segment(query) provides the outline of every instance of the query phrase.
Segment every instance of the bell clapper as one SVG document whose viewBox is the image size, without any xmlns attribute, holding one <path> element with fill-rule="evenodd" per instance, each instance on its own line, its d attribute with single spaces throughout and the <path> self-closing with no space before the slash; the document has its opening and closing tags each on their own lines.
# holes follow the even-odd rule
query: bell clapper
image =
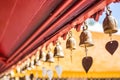
<svg viewBox="0 0 120 80">
<path fill-rule="evenodd" d="M 107 6 L 106 9 L 106 14 L 107 16 L 111 15 L 112 11 L 111 11 L 109 6 Z"/>
</svg>

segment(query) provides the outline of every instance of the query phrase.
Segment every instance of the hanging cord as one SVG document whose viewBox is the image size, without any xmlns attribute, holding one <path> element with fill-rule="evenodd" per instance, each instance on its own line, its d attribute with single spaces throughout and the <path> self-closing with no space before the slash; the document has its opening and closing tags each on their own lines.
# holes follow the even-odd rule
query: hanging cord
<svg viewBox="0 0 120 80">
<path fill-rule="evenodd" d="M 71 50 L 71 55 L 70 53 L 71 62 L 72 64 L 72 48 Z"/>
<path fill-rule="evenodd" d="M 41 54 L 43 58 L 43 53 L 42 55 L 43 51 L 41 48 L 40 54 Z M 42 61 L 43 66 L 44 68 L 45 61 Z"/>
<path fill-rule="evenodd" d="M 86 44 L 85 45 L 85 51 L 86 57 L 87 59 L 87 54 L 88 50 Z"/>
<path fill-rule="evenodd" d="M 49 67 L 51 67 L 51 62 L 49 62 Z"/>
<path fill-rule="evenodd" d="M 60 41 L 58 39 L 56 42 L 56 46 L 60 45 Z M 59 57 L 60 59 L 59 55 L 57 58 L 58 64 L 58 66 L 60 61 Z"/>
<path fill-rule="evenodd" d="M 70 37 L 72 37 L 72 31 L 70 31 L 68 35 Z"/>
<path fill-rule="evenodd" d="M 58 60 L 58 64 L 59 66 L 59 62 L 60 60 L 58 55 L 57 62 Z"/>
<path fill-rule="evenodd" d="M 71 64 L 72 62 L 72 47 L 70 50 L 71 54 L 70 53 Z M 70 30 L 68 35 L 70 39 L 72 36 L 72 31 L 71 32 Z"/>
<path fill-rule="evenodd" d="M 87 23 L 85 21 L 83 24 L 83 31 L 88 29 Z"/>
<path fill-rule="evenodd" d="M 111 11 L 109 6 L 107 6 L 106 9 L 106 15 L 108 16 L 112 14 L 112 11 Z"/>
<path fill-rule="evenodd" d="M 70 50 L 71 52 L 70 56 L 71 60 L 71 64 L 72 62 L 72 47 Z M 69 32 L 69 37 L 72 37 L 72 31 Z"/>
<path fill-rule="evenodd" d="M 47 62 L 49 63 L 49 67 L 51 67 L 51 62 Z M 50 46 L 48 52 L 52 51 L 51 50 Z"/>
<path fill-rule="evenodd" d="M 109 33 L 110 41 L 112 41 L 112 35 L 113 34 Z"/>
</svg>

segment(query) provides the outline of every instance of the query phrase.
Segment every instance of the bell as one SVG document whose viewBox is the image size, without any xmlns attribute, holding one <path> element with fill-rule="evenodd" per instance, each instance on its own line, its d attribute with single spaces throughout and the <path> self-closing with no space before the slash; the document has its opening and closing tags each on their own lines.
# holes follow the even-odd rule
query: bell
<svg viewBox="0 0 120 80">
<path fill-rule="evenodd" d="M 35 63 L 34 59 L 35 61 L 35 57 L 34 54 L 31 58 L 31 65 L 33 66 Z"/>
<path fill-rule="evenodd" d="M 36 59 L 35 57 L 36 62 L 38 62 L 40 58 L 40 51 L 38 50 L 36 54 Z"/>
<path fill-rule="evenodd" d="M 31 67 L 34 68 L 36 63 L 35 56 L 34 54 L 31 59 Z"/>
<path fill-rule="evenodd" d="M 26 62 L 28 62 L 26 64 L 27 68 L 29 68 L 31 64 L 30 62 L 30 58 L 28 58 Z"/>
<path fill-rule="evenodd" d="M 18 65 L 16 68 L 17 73 L 20 73 L 21 71 L 21 69 Z"/>
<path fill-rule="evenodd" d="M 72 32 L 70 30 L 69 35 L 69 37 L 66 43 L 66 48 L 69 49 L 73 50 L 76 49 L 76 42 L 74 38 L 72 36 Z"/>
<path fill-rule="evenodd" d="M 21 71 L 23 72 L 25 69 L 25 63 L 24 61 L 21 65 Z"/>
<path fill-rule="evenodd" d="M 115 18 L 111 15 L 112 11 L 111 12 L 110 7 L 107 7 L 106 17 L 103 22 L 103 27 L 104 33 L 108 34 L 115 33 L 118 31 L 117 22 Z"/>
<path fill-rule="evenodd" d="M 64 56 L 63 50 L 61 46 L 60 47 L 60 42 L 57 42 L 57 44 L 54 50 L 54 56 L 56 57 L 63 58 Z"/>
<path fill-rule="evenodd" d="M 31 60 L 29 58 L 27 61 L 27 70 L 31 70 L 32 69 L 31 66 Z"/>
<path fill-rule="evenodd" d="M 40 60 L 42 61 L 46 61 L 46 53 L 44 51 L 40 50 Z"/>
<path fill-rule="evenodd" d="M 88 27 L 85 22 L 84 25 L 83 30 L 80 36 L 80 41 L 79 45 L 83 47 L 85 47 L 83 46 L 89 47 L 94 45 L 92 41 L 92 36 L 91 32 L 87 30 L 88 28 Z M 85 27 L 86 27 L 86 28 L 85 29 Z"/>
<path fill-rule="evenodd" d="M 46 56 L 46 61 L 52 63 L 54 62 L 53 53 L 50 51 L 49 50 Z"/>
<path fill-rule="evenodd" d="M 25 61 L 23 64 L 23 71 L 26 70 L 27 66 L 27 62 Z"/>
</svg>

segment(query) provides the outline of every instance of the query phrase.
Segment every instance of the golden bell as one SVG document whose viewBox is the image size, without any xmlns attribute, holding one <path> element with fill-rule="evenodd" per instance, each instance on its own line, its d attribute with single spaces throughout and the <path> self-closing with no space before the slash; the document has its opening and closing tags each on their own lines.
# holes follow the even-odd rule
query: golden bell
<svg viewBox="0 0 120 80">
<path fill-rule="evenodd" d="M 46 56 L 46 61 L 52 63 L 54 62 L 53 53 L 50 51 L 49 50 Z"/>
<path fill-rule="evenodd" d="M 31 70 L 32 68 L 31 68 L 31 61 L 28 62 L 27 64 L 27 70 Z M 29 59 L 30 60 L 30 59 Z"/>
<path fill-rule="evenodd" d="M 44 51 L 40 50 L 40 60 L 42 61 L 46 61 L 46 53 Z"/>
<path fill-rule="evenodd" d="M 25 70 L 25 65 L 24 61 L 21 65 L 21 69 L 20 67 L 21 71 L 21 72 Z"/>
<path fill-rule="evenodd" d="M 57 42 L 57 44 L 55 48 L 54 49 L 54 56 L 56 57 L 63 58 L 64 56 L 63 50 L 59 42 Z"/>
<path fill-rule="evenodd" d="M 30 67 L 31 63 L 29 62 L 31 61 L 29 57 L 26 62 L 28 62 L 26 64 L 27 68 Z"/>
<path fill-rule="evenodd" d="M 21 72 L 21 68 L 17 65 L 16 69 L 17 73 L 20 73 Z"/>
<path fill-rule="evenodd" d="M 69 38 L 67 40 L 66 44 L 66 48 L 69 49 L 73 50 L 76 49 L 76 42 L 74 38 L 72 36 L 72 32 L 69 32 Z"/>
<path fill-rule="evenodd" d="M 118 31 L 117 22 L 115 18 L 111 15 L 112 12 L 108 6 L 107 9 L 106 17 L 103 22 L 103 27 L 104 33 L 111 34 L 112 33 L 116 33 Z"/>
<path fill-rule="evenodd" d="M 23 71 L 27 69 L 27 61 L 26 61 L 22 64 L 24 64 L 23 69 Z"/>
<path fill-rule="evenodd" d="M 34 54 L 31 58 L 31 66 L 30 64 L 31 68 L 34 68 L 36 63 L 35 56 Z"/>
<path fill-rule="evenodd" d="M 88 26 L 86 25 L 84 25 L 83 30 L 80 36 L 80 41 L 79 45 L 83 47 L 85 47 L 83 46 L 89 47 L 94 45 L 92 41 L 92 36 L 91 32 L 87 30 L 88 28 Z M 86 26 L 86 30 L 85 28 Z"/>
<path fill-rule="evenodd" d="M 38 62 L 40 58 L 40 51 L 38 50 L 36 54 L 36 59 L 35 57 L 36 62 Z"/>
</svg>

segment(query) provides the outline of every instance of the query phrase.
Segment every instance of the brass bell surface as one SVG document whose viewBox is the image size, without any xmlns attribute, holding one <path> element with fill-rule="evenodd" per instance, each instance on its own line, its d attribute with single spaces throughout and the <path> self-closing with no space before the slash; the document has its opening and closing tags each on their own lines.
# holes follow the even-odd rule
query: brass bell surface
<svg viewBox="0 0 120 80">
<path fill-rule="evenodd" d="M 27 70 L 31 70 L 31 59 L 29 57 L 26 62 L 28 62 L 26 64 Z"/>
<path fill-rule="evenodd" d="M 54 56 L 56 57 L 63 58 L 64 56 L 63 50 L 59 42 L 58 41 L 54 50 Z"/>
<path fill-rule="evenodd" d="M 92 36 L 91 32 L 87 30 L 88 28 L 87 24 L 86 26 L 85 24 L 86 30 L 83 26 L 83 30 L 81 34 L 80 35 L 80 41 L 79 45 L 82 47 L 86 46 L 87 47 L 93 46 L 94 45 L 92 40 Z"/>
<path fill-rule="evenodd" d="M 22 73 L 23 70 L 24 72 L 25 65 L 23 62 L 20 67 Z"/>
<path fill-rule="evenodd" d="M 34 68 L 35 68 L 36 61 L 35 58 L 36 58 L 35 55 L 33 55 L 30 60 L 30 65 L 29 63 L 30 67 L 27 68 L 31 68 L 29 69 Z"/>
<path fill-rule="evenodd" d="M 31 60 L 31 68 L 34 68 L 35 64 L 34 60 Z"/>
<path fill-rule="evenodd" d="M 119 30 L 118 29 L 117 25 L 118 25 L 116 20 L 111 14 L 112 12 L 109 8 L 108 6 L 106 16 L 103 22 L 103 27 L 104 33 L 108 34 L 115 33 Z"/>
<path fill-rule="evenodd" d="M 26 61 L 22 64 L 24 64 L 23 71 L 27 69 L 27 61 Z"/>
<path fill-rule="evenodd" d="M 38 50 L 36 54 L 36 59 L 35 57 L 36 61 L 37 62 L 38 62 L 40 58 L 40 51 Z"/>
<path fill-rule="evenodd" d="M 31 59 L 31 64 L 32 66 L 35 65 L 35 55 L 33 55 Z"/>
<path fill-rule="evenodd" d="M 18 74 L 19 72 L 20 74 L 21 70 L 20 66 L 17 65 L 16 70 Z"/>
<path fill-rule="evenodd" d="M 28 58 L 26 62 L 27 62 L 26 65 L 28 67 L 30 67 L 30 59 Z"/>
<path fill-rule="evenodd" d="M 68 40 L 67 38 L 66 47 L 67 49 L 74 50 L 76 49 L 76 41 L 72 36 L 72 32 L 68 33 L 70 34 Z"/>
<path fill-rule="evenodd" d="M 54 61 L 53 53 L 50 51 L 49 50 L 46 56 L 46 61 L 51 63 L 55 62 Z"/>
<path fill-rule="evenodd" d="M 42 61 L 46 61 L 46 53 L 44 51 L 40 50 L 40 60 Z"/>
</svg>

